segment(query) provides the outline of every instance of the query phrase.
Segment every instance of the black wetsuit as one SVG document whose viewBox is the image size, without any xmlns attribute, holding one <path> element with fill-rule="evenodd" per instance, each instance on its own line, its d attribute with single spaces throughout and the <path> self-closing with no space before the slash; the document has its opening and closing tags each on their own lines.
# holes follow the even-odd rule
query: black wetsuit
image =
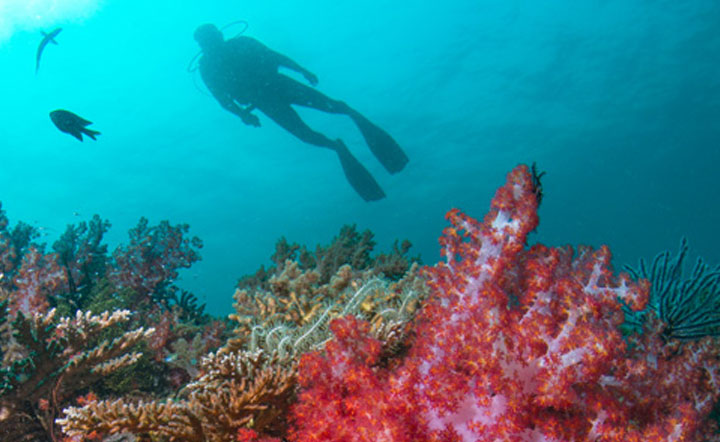
<svg viewBox="0 0 720 442">
<path fill-rule="evenodd" d="M 353 156 L 341 140 L 332 140 L 307 126 L 291 105 L 299 105 L 331 113 L 349 115 L 357 125 L 374 154 L 391 174 L 401 170 L 409 160 L 393 138 L 342 101 L 331 99 L 320 92 L 279 72 L 279 67 L 285 67 L 315 77 L 291 59 L 268 48 L 260 42 L 250 37 L 240 36 L 223 42 L 221 48 L 210 55 L 206 54 L 200 59 L 199 68 L 203 80 L 213 95 L 224 108 L 239 115 L 248 124 L 253 124 L 247 114 L 256 108 L 286 130 L 304 142 L 337 151 L 346 176 L 355 190 L 367 201 L 384 198 L 385 194 L 369 173 Z"/>
<path fill-rule="evenodd" d="M 216 99 L 225 107 L 232 101 L 242 105 L 252 105 L 279 125 L 303 141 L 318 146 L 335 148 L 336 142 L 313 130 L 305 124 L 291 105 L 298 105 L 314 108 L 325 112 L 350 114 L 352 110 L 342 102 L 331 99 L 318 91 L 278 72 L 279 67 L 294 63 L 286 57 L 268 48 L 260 42 L 250 37 L 241 36 L 224 42 L 223 52 L 211 59 L 204 57 L 200 60 L 199 69 L 205 83 Z"/>
</svg>

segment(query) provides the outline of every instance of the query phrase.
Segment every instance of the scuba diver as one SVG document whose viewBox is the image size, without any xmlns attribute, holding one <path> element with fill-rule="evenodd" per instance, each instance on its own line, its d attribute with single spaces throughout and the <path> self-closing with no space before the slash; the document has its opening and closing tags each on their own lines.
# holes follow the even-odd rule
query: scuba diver
<svg viewBox="0 0 720 442">
<path fill-rule="evenodd" d="M 298 72 L 314 87 L 318 81 L 315 75 L 286 56 L 272 50 L 251 37 L 241 36 L 225 40 L 221 31 L 213 24 L 203 24 L 196 29 L 194 37 L 202 49 L 202 57 L 199 61 L 199 68 L 202 79 L 212 94 L 222 107 L 239 117 L 247 125 L 260 127 L 259 118 L 251 112 L 257 109 L 280 126 L 304 142 L 333 150 L 337 153 L 347 180 L 358 194 L 366 201 L 374 201 L 384 198 L 385 194 L 368 170 L 356 159 L 340 139 L 333 140 L 310 128 L 290 105 L 309 107 L 329 113 L 347 115 L 354 121 L 374 155 L 391 174 L 399 172 L 408 163 L 408 158 L 392 137 L 342 101 L 331 99 L 318 91 L 278 72 L 280 66 Z"/>
</svg>

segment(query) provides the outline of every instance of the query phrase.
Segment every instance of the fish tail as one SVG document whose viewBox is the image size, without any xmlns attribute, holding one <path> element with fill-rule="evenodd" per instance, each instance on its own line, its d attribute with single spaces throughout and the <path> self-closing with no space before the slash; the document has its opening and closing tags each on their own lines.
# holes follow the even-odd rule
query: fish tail
<svg viewBox="0 0 720 442">
<path fill-rule="evenodd" d="M 102 132 L 91 130 L 92 129 L 83 128 L 83 130 L 82 132 L 94 140 L 96 140 L 96 135 L 100 135 L 101 133 Z"/>
</svg>

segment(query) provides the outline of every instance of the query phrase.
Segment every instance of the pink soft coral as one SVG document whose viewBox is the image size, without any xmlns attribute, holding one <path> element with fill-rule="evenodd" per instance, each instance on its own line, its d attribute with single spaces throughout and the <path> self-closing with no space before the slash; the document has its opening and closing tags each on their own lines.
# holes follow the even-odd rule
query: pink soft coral
<svg viewBox="0 0 720 442">
<path fill-rule="evenodd" d="M 447 228 L 441 240 L 446 261 L 426 270 L 434 293 L 420 313 L 415 326 L 416 338 L 406 359 L 392 370 L 379 367 L 380 343 L 369 337 L 367 324 L 352 318 L 337 319 L 331 324 L 336 337 L 323 351 L 304 355 L 300 367 L 301 395 L 293 411 L 294 427 L 290 437 L 302 441 L 585 441 L 691 441 L 709 437 L 709 425 L 704 421 L 717 397 L 718 350 L 707 340 L 685 345 L 664 343 L 654 328 L 634 339 L 630 350 L 617 328 L 623 320 L 620 299 L 635 309 L 644 308 L 648 294 L 647 282 L 635 283 L 623 275 L 615 277 L 611 269 L 609 249 L 525 247 L 526 235 L 538 225 L 536 189 L 528 167 L 519 166 L 509 174 L 505 185 L 499 189 L 482 224 L 454 210 L 447 214 L 452 226 Z"/>
</svg>

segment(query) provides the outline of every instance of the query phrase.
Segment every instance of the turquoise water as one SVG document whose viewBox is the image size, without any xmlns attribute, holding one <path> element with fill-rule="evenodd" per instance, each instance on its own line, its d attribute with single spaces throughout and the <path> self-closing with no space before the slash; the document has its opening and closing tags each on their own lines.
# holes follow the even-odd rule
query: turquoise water
<svg viewBox="0 0 720 442">
<path fill-rule="evenodd" d="M 0 126 L 0 200 L 12 221 L 22 220 L 40 228 L 50 244 L 72 223 L 90 219 L 95 212 L 114 224 L 107 238 L 112 247 L 123 240 L 141 216 L 191 225 L 191 233 L 204 239 L 203 260 L 185 273 L 179 285 L 194 292 L 215 315 L 229 312 L 235 280 L 267 263 L 279 236 L 308 245 L 329 243 L 344 223 L 375 232 L 379 250 L 387 250 L 396 238 L 410 239 L 427 264 L 439 259 L 438 240 L 447 210 L 455 206 L 478 218 L 484 215 L 494 191 L 514 164 L 535 162 L 546 171 L 540 229 L 532 239 L 550 244 L 609 244 L 619 264 L 632 263 L 666 249 L 676 250 L 682 235 L 689 239 L 691 250 L 713 264 L 720 262 L 718 161 L 720 156 L 720 4 L 713 0 L 687 2 L 638 0 L 578 1 L 329 1 L 215 1 L 197 2 L 116 0 L 48 1 L 0 0 L 0 55 L 3 117 Z M 191 35 L 198 25 L 208 22 L 220 25 L 247 19 L 246 34 L 287 55 L 320 77 L 318 90 L 350 104 L 393 135 L 411 159 L 401 173 L 390 176 L 375 159 L 348 118 L 299 108 L 309 125 L 333 138 L 340 137 L 383 186 L 388 198 L 366 204 L 349 188 L 334 153 L 301 143 L 260 114 L 262 128 L 247 127 L 210 98 L 199 77 L 185 69 L 199 49 Z M 47 114 L 62 107 L 94 122 L 91 127 L 102 132 L 97 141 L 80 142 L 54 128 Z M 35 53 L 41 33 L 62 26 L 57 46 L 47 46 L 36 76 Z M 229 27 L 228 38 L 241 28 Z"/>
</svg>

